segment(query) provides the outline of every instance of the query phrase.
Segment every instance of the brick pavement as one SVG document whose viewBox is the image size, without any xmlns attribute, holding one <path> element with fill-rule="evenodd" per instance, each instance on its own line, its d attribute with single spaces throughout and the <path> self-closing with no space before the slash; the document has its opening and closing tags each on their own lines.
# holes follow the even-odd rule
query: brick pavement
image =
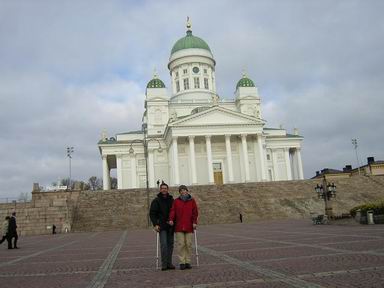
<svg viewBox="0 0 384 288">
<path fill-rule="evenodd" d="M 21 250 L 7 250 L 4 244 L 0 247 L 0 287 L 40 287 L 83 287 L 87 288 L 146 287 L 269 287 L 384 287 L 384 225 L 365 226 L 359 225 L 312 225 L 310 221 L 302 220 L 282 220 L 261 222 L 250 224 L 233 224 L 202 226 L 198 229 L 200 266 L 189 270 L 155 271 L 155 233 L 150 230 L 136 230 L 64 234 L 22 237 L 19 242 Z"/>
</svg>

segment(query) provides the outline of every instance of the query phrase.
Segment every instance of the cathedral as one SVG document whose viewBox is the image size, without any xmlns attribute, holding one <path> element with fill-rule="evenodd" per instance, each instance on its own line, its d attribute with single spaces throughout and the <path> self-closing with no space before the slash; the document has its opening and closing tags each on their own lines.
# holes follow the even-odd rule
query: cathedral
<svg viewBox="0 0 384 288">
<path fill-rule="evenodd" d="M 169 91 L 156 74 L 147 84 L 141 130 L 121 133 L 109 138 L 103 133 L 102 138 L 98 143 L 103 165 L 103 190 L 111 189 L 111 169 L 116 169 L 117 189 L 156 187 L 161 180 L 174 187 L 180 184 L 192 185 L 237 183 L 304 179 L 300 149 L 303 138 L 295 128 L 292 135 L 282 128 L 268 128 L 262 116 L 260 95 L 253 81 L 244 74 L 237 83 L 234 97 L 231 101 L 220 99 L 216 92 L 215 69 L 216 62 L 209 46 L 203 39 L 193 35 L 190 22 L 188 20 L 186 35 L 177 41 L 172 48 L 168 64 L 172 84 Z"/>
</svg>

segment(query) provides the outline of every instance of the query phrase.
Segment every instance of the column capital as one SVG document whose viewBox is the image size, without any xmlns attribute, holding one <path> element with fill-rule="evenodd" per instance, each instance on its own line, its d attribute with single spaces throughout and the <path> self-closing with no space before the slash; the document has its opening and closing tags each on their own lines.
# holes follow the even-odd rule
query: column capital
<svg viewBox="0 0 384 288">
<path fill-rule="evenodd" d="M 103 160 L 107 159 L 107 155 L 101 155 L 101 157 Z"/>
<path fill-rule="evenodd" d="M 172 136 L 172 140 L 174 141 L 175 139 L 177 142 L 178 137 L 179 136 Z"/>
<path fill-rule="evenodd" d="M 230 138 L 231 136 L 231 134 L 225 134 L 225 136 L 224 134 L 225 138 Z"/>
<path fill-rule="evenodd" d="M 241 138 L 246 138 L 247 136 L 248 135 L 244 133 L 239 135 L 241 135 Z"/>
<path fill-rule="evenodd" d="M 117 158 L 121 159 L 123 155 L 121 154 L 115 154 L 116 158 Z"/>
<path fill-rule="evenodd" d="M 193 140 L 191 141 L 193 141 L 195 137 L 194 135 L 189 135 L 191 136 L 188 136 L 189 141 Z"/>
<path fill-rule="evenodd" d="M 211 135 L 205 135 L 206 140 L 210 139 L 209 140 L 211 139 Z"/>
</svg>

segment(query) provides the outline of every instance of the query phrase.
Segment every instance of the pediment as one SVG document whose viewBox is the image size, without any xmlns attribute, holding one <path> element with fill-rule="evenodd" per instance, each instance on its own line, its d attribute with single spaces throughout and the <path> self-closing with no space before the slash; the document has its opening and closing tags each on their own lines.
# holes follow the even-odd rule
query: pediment
<svg viewBox="0 0 384 288">
<path fill-rule="evenodd" d="M 233 111 L 222 107 L 216 106 L 204 111 L 194 114 L 188 116 L 170 123 L 170 126 L 200 126 L 231 125 L 243 125 L 256 124 L 263 125 L 264 121 L 248 115 L 243 114 L 239 112 Z"/>
</svg>

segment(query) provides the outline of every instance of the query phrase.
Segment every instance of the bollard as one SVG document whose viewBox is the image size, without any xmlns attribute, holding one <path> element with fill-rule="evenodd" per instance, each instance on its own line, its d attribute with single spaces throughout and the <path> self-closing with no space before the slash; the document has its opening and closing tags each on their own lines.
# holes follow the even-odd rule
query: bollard
<svg viewBox="0 0 384 288">
<path fill-rule="evenodd" d="M 368 212 L 367 210 L 367 224 L 375 224 L 373 218 L 373 211 L 369 210 Z"/>
</svg>

